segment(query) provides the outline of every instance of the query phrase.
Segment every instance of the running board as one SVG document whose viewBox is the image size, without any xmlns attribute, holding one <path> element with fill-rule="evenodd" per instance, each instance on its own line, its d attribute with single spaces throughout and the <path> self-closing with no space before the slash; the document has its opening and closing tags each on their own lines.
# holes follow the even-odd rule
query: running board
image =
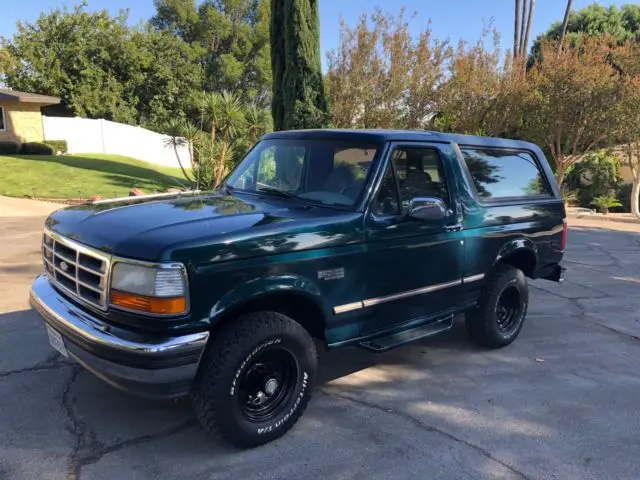
<svg viewBox="0 0 640 480">
<path fill-rule="evenodd" d="M 453 315 L 411 329 L 398 332 L 388 335 L 360 342 L 359 346 L 365 349 L 375 352 L 383 352 L 399 346 L 404 345 L 447 330 L 451 328 L 453 324 Z"/>
</svg>

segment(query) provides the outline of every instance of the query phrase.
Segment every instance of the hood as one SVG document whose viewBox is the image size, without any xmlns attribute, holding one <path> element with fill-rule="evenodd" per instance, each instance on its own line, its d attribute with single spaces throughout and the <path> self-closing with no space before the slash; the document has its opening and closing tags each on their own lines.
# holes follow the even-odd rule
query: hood
<svg viewBox="0 0 640 480">
<path fill-rule="evenodd" d="M 225 261 L 242 255 L 235 253 L 228 255 L 230 244 L 269 237 L 272 242 L 281 236 L 291 237 L 291 230 L 300 229 L 301 234 L 311 232 L 341 216 L 354 217 L 354 213 L 309 206 L 284 199 L 241 195 L 228 196 L 192 194 L 164 197 L 132 198 L 128 200 L 87 204 L 61 209 L 50 215 L 46 222 L 47 228 L 81 243 L 117 256 L 153 261 L 166 260 L 184 260 L 183 256 L 190 250 L 198 251 L 198 259 L 189 257 L 190 261 L 215 261 L 217 257 L 214 246 L 224 246 L 226 253 Z M 332 240 L 345 239 L 343 235 L 331 236 Z"/>
</svg>

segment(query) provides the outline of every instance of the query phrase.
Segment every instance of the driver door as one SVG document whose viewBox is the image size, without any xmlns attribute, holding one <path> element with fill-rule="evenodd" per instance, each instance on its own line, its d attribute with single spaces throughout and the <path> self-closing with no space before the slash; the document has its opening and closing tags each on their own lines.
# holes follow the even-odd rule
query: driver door
<svg viewBox="0 0 640 480">
<path fill-rule="evenodd" d="M 416 320 L 443 312 L 455 306 L 456 295 L 460 290 L 464 244 L 460 225 L 461 219 L 453 200 L 452 165 L 446 162 L 456 157 L 452 147 L 442 144 L 414 143 L 406 144 L 398 143 L 393 146 L 388 157 L 385 171 L 366 216 L 365 227 L 368 255 L 364 305 L 370 319 L 364 333 L 412 320 Z M 422 220 L 409 216 L 410 200 L 424 197 L 437 198 L 443 201 L 446 207 L 444 218 L 433 220 Z"/>
</svg>

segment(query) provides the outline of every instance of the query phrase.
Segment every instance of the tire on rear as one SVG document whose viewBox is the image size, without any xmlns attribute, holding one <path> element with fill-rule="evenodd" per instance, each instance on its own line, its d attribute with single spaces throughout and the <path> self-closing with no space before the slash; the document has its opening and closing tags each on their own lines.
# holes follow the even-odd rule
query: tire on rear
<svg viewBox="0 0 640 480">
<path fill-rule="evenodd" d="M 258 446 L 274 440 L 285 434 L 299 419 L 309 402 L 317 368 L 317 355 L 314 343 L 307 331 L 299 324 L 287 316 L 274 312 L 256 312 L 241 316 L 228 322 L 218 330 L 214 330 L 202 358 L 192 389 L 192 406 L 197 418 L 208 432 L 237 447 L 246 448 Z M 296 362 L 290 378 L 295 380 L 295 386 L 291 387 L 289 395 L 269 419 L 257 420 L 249 418 L 241 406 L 240 387 L 245 374 L 264 354 L 274 351 L 285 356 L 289 353 Z"/>
<path fill-rule="evenodd" d="M 528 286 L 526 277 L 522 270 L 507 264 L 501 264 L 496 267 L 488 277 L 480 297 L 477 307 L 466 313 L 465 325 L 469 336 L 474 342 L 485 347 L 495 349 L 504 347 L 512 343 L 520 333 L 525 319 L 528 307 Z M 510 296 L 510 300 L 517 310 L 513 317 L 513 321 L 506 329 L 501 325 L 498 312 L 498 306 L 503 294 Z"/>
</svg>

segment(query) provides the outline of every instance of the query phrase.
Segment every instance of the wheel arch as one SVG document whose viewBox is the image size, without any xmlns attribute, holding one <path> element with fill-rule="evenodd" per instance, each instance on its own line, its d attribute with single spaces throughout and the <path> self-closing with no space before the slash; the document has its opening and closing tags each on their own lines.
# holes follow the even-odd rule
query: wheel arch
<svg viewBox="0 0 640 480">
<path fill-rule="evenodd" d="M 535 278 L 535 274 L 538 262 L 538 255 L 536 246 L 534 242 L 527 238 L 519 238 L 510 241 L 503 245 L 495 259 L 493 264 L 492 269 L 501 264 L 508 264 L 523 271 L 528 278 Z"/>
<path fill-rule="evenodd" d="M 218 301 L 211 310 L 210 321 L 212 328 L 232 320 L 243 314 L 259 311 L 273 311 L 288 316 L 303 326 L 311 336 L 326 342 L 325 330 L 327 317 L 318 288 L 310 281 L 301 277 L 288 275 L 281 277 L 268 277 L 248 282 L 227 294 Z"/>
</svg>

